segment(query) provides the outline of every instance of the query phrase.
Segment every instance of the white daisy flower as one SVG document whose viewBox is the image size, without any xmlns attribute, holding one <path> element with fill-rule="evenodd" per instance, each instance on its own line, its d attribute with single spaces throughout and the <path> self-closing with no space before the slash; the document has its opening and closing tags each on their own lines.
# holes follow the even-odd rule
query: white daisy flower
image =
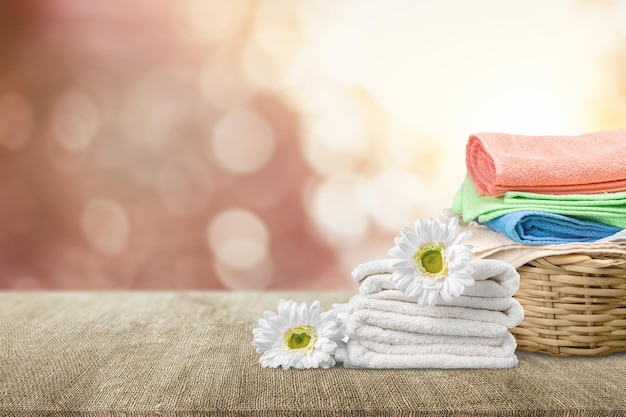
<svg viewBox="0 0 626 417">
<path fill-rule="evenodd" d="M 425 221 L 416 220 L 414 227 L 415 231 L 405 226 L 401 231 L 402 236 L 395 238 L 394 242 L 396 246 L 389 250 L 389 255 L 397 259 L 392 262 L 394 270 L 391 277 L 398 289 L 402 291 L 408 296 L 417 299 L 420 305 L 434 306 L 439 294 L 446 302 L 462 294 L 466 286 L 474 285 L 474 269 L 470 263 L 474 255 L 471 246 L 461 244 L 472 232 L 465 232 L 457 235 L 458 218 L 452 217 L 447 224 L 439 218 L 435 220 L 429 219 Z"/>
<path fill-rule="evenodd" d="M 307 369 L 320 367 L 329 368 L 335 365 L 335 360 L 333 356 L 337 347 L 337 342 L 343 338 L 343 333 L 335 312 L 331 310 L 320 314 L 320 301 L 314 301 L 308 309 L 305 303 L 298 304 L 294 301 L 280 300 L 277 313 L 265 310 L 263 318 L 259 319 L 258 323 L 260 327 L 253 329 L 254 339 L 252 343 L 256 348 L 257 352 L 262 354 L 259 361 L 262 366 L 276 368 L 280 366 L 284 369 L 294 368 Z"/>
</svg>

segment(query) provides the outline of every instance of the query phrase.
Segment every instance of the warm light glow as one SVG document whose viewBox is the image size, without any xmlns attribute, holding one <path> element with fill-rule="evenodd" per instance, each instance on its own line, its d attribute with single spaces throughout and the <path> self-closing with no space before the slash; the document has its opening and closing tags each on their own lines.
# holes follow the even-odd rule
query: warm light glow
<svg viewBox="0 0 626 417">
<path fill-rule="evenodd" d="M 182 20 L 180 28 L 182 38 L 190 42 L 213 43 L 218 41 L 235 30 L 248 6 L 248 0 L 230 0 L 225 3 L 218 0 L 185 0 L 180 2 L 180 7 L 182 7 Z"/>
<path fill-rule="evenodd" d="M 80 221 L 83 234 L 89 243 L 97 250 L 106 255 L 112 255 L 121 253 L 126 247 L 130 232 L 130 226 L 128 216 L 126 212 L 122 206 L 113 200 L 102 198 L 97 198 L 88 202 L 83 210 Z"/>
<path fill-rule="evenodd" d="M 210 248 L 219 262 L 230 269 L 247 270 L 253 269 L 267 257 L 270 236 L 267 227 L 260 217 L 252 212 L 243 209 L 233 208 L 222 212 L 211 221 L 207 230 L 207 241 Z"/>
<path fill-rule="evenodd" d="M 170 142 L 179 142 L 177 128 L 189 114 L 189 105 L 182 87 L 186 74 L 175 67 L 165 67 L 152 69 L 141 75 L 132 87 L 121 95 L 122 100 L 120 109 L 115 109 L 119 112 L 118 121 L 127 136 L 128 143 L 143 146 L 151 151 L 160 152 Z"/>
<path fill-rule="evenodd" d="M 307 130 L 305 134 L 306 139 L 315 142 L 320 142 L 333 153 L 345 153 L 359 156 L 367 151 L 367 144 L 368 134 L 364 116 L 356 107 L 347 100 L 335 101 L 328 102 L 324 112 L 310 117 L 307 121 L 306 126 Z"/>
<path fill-rule="evenodd" d="M 331 242 L 337 243 L 344 242 L 344 239 L 352 240 L 366 236 L 369 224 L 366 212 L 358 197 L 363 185 L 362 179 L 348 174 L 337 174 L 326 179 L 315 189 L 310 204 L 312 217 L 320 229 Z"/>
<path fill-rule="evenodd" d="M 23 146 L 26 141 L 30 139 L 34 125 L 34 110 L 32 105 L 23 95 L 16 93 L 8 93 L 4 95 L 0 95 L 0 144 L 9 149 L 16 150 Z"/>
<path fill-rule="evenodd" d="M 60 145 L 67 150 L 72 151 L 80 151 L 89 147 L 100 126 L 100 115 L 96 104 L 92 98 L 84 92 L 77 90 L 71 90 L 60 96 L 55 105 L 52 123 L 52 133 Z"/>
<path fill-rule="evenodd" d="M 293 87 L 301 76 L 303 57 L 298 53 L 291 55 L 284 55 L 276 54 L 269 50 L 262 44 L 260 39 L 254 38 L 248 43 L 243 52 L 243 56 L 242 69 L 248 80 L 262 89 L 273 89 L 280 90 Z"/>
<path fill-rule="evenodd" d="M 429 201 L 432 197 L 425 182 L 412 172 L 397 170 L 388 170 L 381 172 L 368 182 L 365 195 L 362 203 L 367 209 L 368 213 L 377 225 L 389 233 L 393 233 L 400 229 L 406 223 L 405 219 L 413 217 L 415 213 L 423 212 L 429 205 Z"/>
<path fill-rule="evenodd" d="M 215 264 L 215 271 L 219 280 L 226 288 L 234 290 L 261 290 L 266 288 L 272 283 L 274 271 L 273 263 L 270 258 L 265 258 L 253 268 L 243 270 L 239 268 L 229 267 L 228 263 L 219 262 Z"/>
<path fill-rule="evenodd" d="M 248 103 L 252 95 L 252 91 L 243 78 L 239 76 L 234 70 L 211 61 L 207 61 L 202 68 L 199 77 L 199 83 L 201 91 L 205 100 L 214 107 L 218 109 L 235 109 L 243 107 Z"/>
<path fill-rule="evenodd" d="M 594 92 L 588 87 L 601 78 L 602 62 L 588 32 L 579 29 L 587 26 L 585 14 L 575 14 L 572 2 L 553 2 L 548 5 L 537 1 L 521 3 L 486 1 L 479 4 L 431 1 L 403 3 L 401 7 L 391 7 L 388 3 L 376 1 L 346 9 L 323 34 L 312 39 L 322 74 L 344 85 L 359 84 L 368 89 L 394 123 L 401 123 L 414 129 L 438 132 L 449 141 L 463 143 L 467 135 L 475 130 L 496 129 L 519 133 L 531 130 L 545 133 L 544 128 L 554 131 L 591 130 L 591 120 L 578 117 L 585 108 L 580 93 L 587 95 Z M 448 136 L 457 132 L 466 132 L 462 137 Z"/>
<path fill-rule="evenodd" d="M 276 138 L 273 129 L 267 121 L 259 113 L 249 110 L 244 110 L 230 113 L 220 119 L 214 129 L 212 140 L 213 148 L 217 159 L 226 170 L 238 173 L 250 173 L 261 169 L 271 158 L 275 145 Z"/>
<path fill-rule="evenodd" d="M 68 288 L 327 289 L 351 286 L 350 269 L 370 257 L 384 257 L 399 228 L 419 218 L 435 217 L 450 204 L 466 173 L 465 145 L 471 133 L 493 131 L 517 134 L 561 135 L 626 128 L 626 12 L 626 2 L 556 1 L 371 0 L 330 2 L 278 0 L 73 1 L 7 7 L 0 49 L 0 288 Z"/>
</svg>

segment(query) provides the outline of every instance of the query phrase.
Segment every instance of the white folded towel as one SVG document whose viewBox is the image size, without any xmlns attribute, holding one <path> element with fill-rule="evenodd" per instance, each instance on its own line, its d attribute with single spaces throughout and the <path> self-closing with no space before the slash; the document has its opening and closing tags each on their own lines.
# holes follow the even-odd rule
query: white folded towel
<svg viewBox="0 0 626 417">
<path fill-rule="evenodd" d="M 519 289 L 519 273 L 509 264 L 500 260 L 486 259 L 475 259 L 470 262 L 475 270 L 473 275 L 475 282 L 474 286 L 466 287 L 462 296 L 489 297 L 511 297 Z M 383 290 L 394 290 L 398 288 L 391 279 L 393 268 L 390 259 L 371 260 L 357 266 L 352 272 L 353 279 L 360 284 L 359 293 L 364 294 L 369 294 Z M 368 282 L 369 278 L 375 276 L 381 278 L 373 282 Z M 438 296 L 437 305 L 443 304 L 444 300 Z"/>
<path fill-rule="evenodd" d="M 365 323 L 351 321 L 347 329 L 353 340 L 368 340 L 392 345 L 425 344 L 436 344 L 443 343 L 469 345 L 488 346 L 502 345 L 504 337 L 509 337 L 510 333 L 505 333 L 500 337 L 490 338 L 470 336 L 442 335 L 436 335 L 420 333 L 415 333 L 398 330 L 386 329 Z"/>
<path fill-rule="evenodd" d="M 499 338 L 508 333 L 507 326 L 497 323 L 480 321 L 462 318 L 438 317 L 410 316 L 389 311 L 383 311 L 371 309 L 358 309 L 352 311 L 346 323 L 346 333 L 351 339 L 354 334 L 360 334 L 359 325 L 365 324 L 386 329 L 425 334 L 457 336 L 469 336 L 487 338 Z"/>
<path fill-rule="evenodd" d="M 385 329 L 365 323 L 351 323 L 349 330 L 355 340 L 370 340 L 374 342 L 386 343 L 390 345 L 400 345 L 433 344 L 442 343 L 487 346 L 496 346 L 501 345 L 504 338 L 509 336 L 510 333 L 503 333 L 501 337 L 487 337 L 444 335 L 435 335 L 423 333 L 413 333 L 400 330 Z"/>
<path fill-rule="evenodd" d="M 465 288 L 463 294 L 447 302 L 439 296 L 435 306 L 419 306 L 416 300 L 399 291 L 391 277 L 394 271 L 391 259 L 367 261 L 354 269 L 352 275 L 354 280 L 359 283 L 359 295 L 354 296 L 343 310 L 349 309 L 345 322 L 348 343 L 339 349 L 334 357 L 346 367 L 407 369 L 412 368 L 506 368 L 518 366 L 515 354 L 516 342 L 508 329 L 517 325 L 522 321 L 524 314 L 522 306 L 512 297 L 519 288 L 519 274 L 511 265 L 503 261 L 479 259 L 471 261 L 475 271 L 473 275 L 476 284 Z"/>
<path fill-rule="evenodd" d="M 397 314 L 398 320 L 409 321 L 414 317 L 427 317 L 449 319 L 464 319 L 470 321 L 499 324 L 508 328 L 514 327 L 520 323 L 524 316 L 524 310 L 517 300 L 509 298 L 509 306 L 506 310 L 498 311 L 475 308 L 439 305 L 430 307 L 399 301 L 373 298 L 365 296 L 356 295 L 349 302 L 353 313 L 359 310 L 373 310 Z"/>
<path fill-rule="evenodd" d="M 346 333 L 349 338 L 349 342 L 336 353 L 336 360 L 343 363 L 346 368 L 392 368 L 397 369 L 420 368 L 502 368 L 515 367 L 518 363 L 515 355 L 516 341 L 504 325 L 497 323 L 446 317 L 448 318 L 401 314 L 393 311 L 381 311 L 366 307 L 368 302 L 379 302 L 360 296 L 355 296 L 350 302 L 351 309 L 346 321 Z M 399 311 L 404 311 L 402 304 L 411 311 L 415 304 L 392 301 Z M 421 307 L 433 311 L 444 307 Z M 386 303 L 392 302 L 388 300 L 381 300 Z"/>
<path fill-rule="evenodd" d="M 351 340 L 345 347 L 338 350 L 335 357 L 338 362 L 343 362 L 343 366 L 347 368 L 373 368 L 396 369 L 435 368 L 459 369 L 464 368 L 511 368 L 517 366 L 518 361 L 513 348 L 503 346 L 499 354 L 494 354 L 494 350 L 485 348 L 485 352 L 473 355 L 463 353 L 459 354 L 449 353 L 428 353 L 414 354 L 377 352 L 355 340 Z M 464 346 L 457 345 L 459 349 L 463 350 Z"/>
<path fill-rule="evenodd" d="M 512 301 L 512 297 L 478 297 L 461 295 L 448 302 L 442 299 L 438 301 L 437 306 L 454 306 L 472 308 L 496 311 L 503 311 L 511 308 Z M 382 299 L 400 301 L 410 303 L 418 303 L 415 298 L 409 297 L 399 290 L 378 290 L 375 288 L 380 280 L 389 281 L 389 275 L 381 276 L 372 276 L 363 281 L 359 289 L 360 293 L 374 299 Z M 368 292 L 372 290 L 376 290 L 376 292 Z"/>
<path fill-rule="evenodd" d="M 383 354 L 398 355 L 417 355 L 444 354 L 462 356 L 487 356 L 500 357 L 512 355 L 516 348 L 516 341 L 512 335 L 509 333 L 499 340 L 498 344 L 483 345 L 456 343 L 449 343 L 446 338 L 439 343 L 415 344 L 402 344 L 398 345 L 373 341 L 366 339 L 355 339 L 358 344 L 370 351 Z"/>
</svg>

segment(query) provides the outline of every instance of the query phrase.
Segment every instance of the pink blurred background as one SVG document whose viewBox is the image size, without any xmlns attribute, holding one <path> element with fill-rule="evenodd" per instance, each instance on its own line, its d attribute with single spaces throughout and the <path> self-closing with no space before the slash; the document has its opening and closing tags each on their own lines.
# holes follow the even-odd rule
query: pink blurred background
<svg viewBox="0 0 626 417">
<path fill-rule="evenodd" d="M 384 257 L 399 229 L 419 218 L 436 216 L 451 200 L 464 175 L 464 146 L 470 132 L 497 131 L 526 134 L 573 134 L 626 127 L 626 2 L 558 1 L 355 1 L 227 0 L 34 1 L 6 0 L 0 2 L 0 289 L 355 289 L 350 277 L 351 268 L 370 257 Z"/>
</svg>

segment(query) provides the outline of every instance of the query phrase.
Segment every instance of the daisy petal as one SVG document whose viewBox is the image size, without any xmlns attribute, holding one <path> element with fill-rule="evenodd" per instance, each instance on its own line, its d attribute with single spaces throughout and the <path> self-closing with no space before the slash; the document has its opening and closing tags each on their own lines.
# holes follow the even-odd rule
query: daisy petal
<svg viewBox="0 0 626 417">
<path fill-rule="evenodd" d="M 452 217 L 445 223 L 440 215 L 437 219 L 416 220 L 414 224 L 414 231 L 404 226 L 401 230 L 401 236 L 394 239 L 395 246 L 388 251 L 389 255 L 394 258 L 391 263 L 393 270 L 391 278 L 397 288 L 409 297 L 416 299 L 419 305 L 435 305 L 439 296 L 448 301 L 453 297 L 461 295 L 466 287 L 474 284 L 472 267 L 468 265 L 474 256 L 471 246 L 462 244 L 469 236 L 471 232 L 457 233 L 458 217 Z"/>
<path fill-rule="evenodd" d="M 333 357 L 338 345 L 344 337 L 344 329 L 334 310 L 320 313 L 320 301 L 314 301 L 308 308 L 305 302 L 298 304 L 294 301 L 280 300 L 276 313 L 266 311 L 258 322 L 260 326 L 252 330 L 253 338 L 252 344 L 261 355 L 259 361 L 262 367 L 280 368 L 287 369 L 294 368 L 298 369 L 323 368 L 334 366 L 335 362 Z"/>
</svg>

